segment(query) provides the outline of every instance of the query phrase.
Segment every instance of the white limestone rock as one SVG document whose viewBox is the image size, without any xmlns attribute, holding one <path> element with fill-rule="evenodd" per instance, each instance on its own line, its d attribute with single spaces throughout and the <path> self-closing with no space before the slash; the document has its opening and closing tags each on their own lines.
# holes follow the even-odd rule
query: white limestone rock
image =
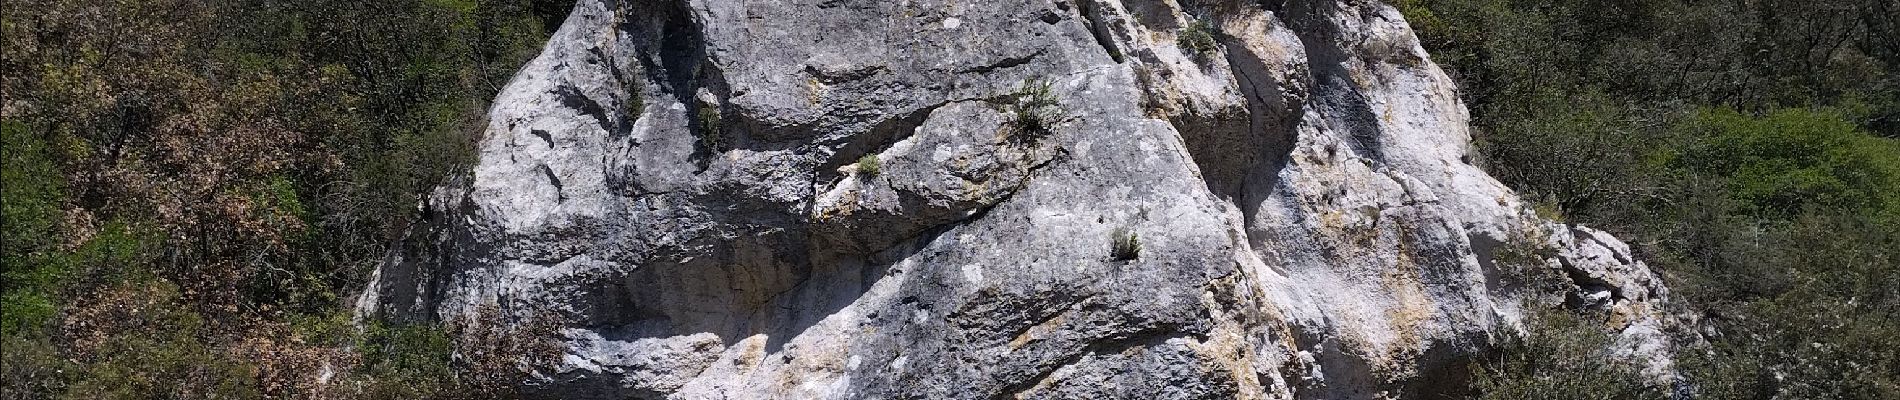
<svg viewBox="0 0 1900 400">
<path fill-rule="evenodd" d="M 949 0 L 643 1 L 581 0 L 558 34 L 498 97 L 474 170 L 431 196 L 419 225 L 359 299 L 359 313 L 394 319 L 440 320 L 492 304 L 512 319 L 552 312 L 565 318 L 566 357 L 527 387 L 548 398 L 1398 398 L 1442 391 L 1467 361 L 1521 330 L 1528 307 L 1594 308 L 1611 312 L 1626 356 L 1644 361 L 1658 380 L 1672 375 L 1661 309 L 1669 292 L 1624 244 L 1602 232 L 1538 219 L 1511 191 L 1468 162 L 1468 113 L 1395 9 L 1372 1 Z M 1062 112 L 1046 133 L 1022 134 L 1007 102 L 1032 79 L 1047 81 Z M 1218 48 L 1204 54 L 1180 48 L 1175 37 L 1193 20 L 1209 21 Z M 1111 258 L 1111 234 L 1133 231 L 1142 249 L 1133 261 Z M 1500 266 L 1500 250 L 1534 248 L 1535 260 Z M 1553 293 L 1524 283 L 1516 275 L 1559 277 Z M 867 154 L 880 161 L 875 176 L 851 164 Z"/>
</svg>

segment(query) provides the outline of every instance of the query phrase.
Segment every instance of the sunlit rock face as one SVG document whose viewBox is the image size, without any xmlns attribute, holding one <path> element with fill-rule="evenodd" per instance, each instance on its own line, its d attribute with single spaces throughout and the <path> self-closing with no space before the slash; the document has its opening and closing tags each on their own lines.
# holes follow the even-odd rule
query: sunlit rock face
<svg viewBox="0 0 1900 400">
<path fill-rule="evenodd" d="M 399 246 L 358 301 L 361 314 L 401 320 L 446 320 L 490 308 L 513 320 L 558 316 L 566 355 L 526 383 L 534 396 L 571 399 L 670 398 L 1278 398 L 1353 399 L 1427 397 L 1463 385 L 1466 364 L 1521 330 L 1530 309 L 1561 307 L 1607 311 L 1624 355 L 1644 361 L 1654 377 L 1670 375 L 1670 345 L 1659 331 L 1667 290 L 1624 244 L 1603 232 L 1539 219 L 1515 194 L 1471 164 L 1467 114 L 1450 79 L 1428 58 L 1398 11 L 1374 1 L 933 0 L 663 1 L 581 0 L 542 54 L 522 69 L 495 102 L 475 166 L 421 205 L 428 221 Z M 1134 255 L 1112 249 L 1117 240 L 1139 244 Z"/>
</svg>

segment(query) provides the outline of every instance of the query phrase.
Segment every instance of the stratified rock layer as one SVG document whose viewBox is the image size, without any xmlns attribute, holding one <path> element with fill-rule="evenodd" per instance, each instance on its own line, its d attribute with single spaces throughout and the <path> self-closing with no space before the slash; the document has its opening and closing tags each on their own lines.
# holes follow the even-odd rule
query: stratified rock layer
<svg viewBox="0 0 1900 400">
<path fill-rule="evenodd" d="M 1669 375 L 1669 342 L 1657 331 L 1666 290 L 1623 244 L 1603 232 L 1538 219 L 1512 192 L 1469 163 L 1467 115 L 1448 77 L 1431 62 L 1394 8 L 1371 1 L 940 0 L 658 1 L 580 0 L 559 33 L 498 97 L 473 170 L 426 201 L 427 226 L 417 226 L 358 302 L 361 313 L 394 319 L 439 320 L 493 307 L 512 320 L 561 316 L 566 353 L 557 368 L 536 371 L 530 393 L 557 398 L 1418 398 L 1460 386 L 1467 361 L 1520 330 L 1528 309 L 1558 307 L 1607 310 L 1629 356 L 1644 360 L 1656 377 Z M 1046 82 L 1055 105 L 1039 129 L 1021 120 L 1020 92 Z M 1110 254 L 1116 232 L 1132 232 L 1140 251 L 1132 260 Z M 1212 39 L 1208 47 L 1179 37 L 1199 31 Z"/>
</svg>

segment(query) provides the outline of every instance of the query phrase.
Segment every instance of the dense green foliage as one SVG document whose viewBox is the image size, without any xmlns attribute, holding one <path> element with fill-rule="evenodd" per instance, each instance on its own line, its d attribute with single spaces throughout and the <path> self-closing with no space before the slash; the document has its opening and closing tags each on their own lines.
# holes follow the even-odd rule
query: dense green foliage
<svg viewBox="0 0 1900 400">
<path fill-rule="evenodd" d="M 59 233 L 55 230 L 60 210 L 63 187 L 56 165 L 49 159 L 47 146 L 42 140 L 27 134 L 23 125 L 9 121 L 0 124 L 0 154 L 6 167 L 0 170 L 0 223 L 4 223 L 6 235 L 0 237 L 0 248 L 8 249 L 0 257 L 3 266 L 5 291 L 4 300 L 0 300 L 0 333 L 11 335 L 36 329 L 50 320 L 55 311 L 51 296 L 61 272 L 60 266 L 48 260 L 48 253 L 54 250 L 52 240 Z"/>
<path fill-rule="evenodd" d="M 1680 329 L 1686 391 L 1702 398 L 1900 398 L 1900 207 L 1900 85 L 1900 5 L 1884 0 L 1717 2 L 1690 0 L 1405 0 L 1396 2 L 1436 59 L 1458 79 L 1470 109 L 1485 167 L 1509 185 L 1573 221 L 1605 228 L 1632 242 L 1641 257 L 1664 272 L 1684 313 L 1699 317 L 1700 329 Z M 1620 374 L 1600 374 L 1602 380 L 1551 380 L 1507 366 L 1492 371 L 1484 396 L 1502 398 L 1572 398 L 1629 380 Z M 1579 346 L 1575 338 L 1533 334 L 1525 346 L 1505 356 L 1521 364 L 1550 349 Z"/>
<path fill-rule="evenodd" d="M 451 341 L 445 331 L 425 327 L 407 326 L 379 326 L 370 327 L 364 335 L 362 348 L 363 364 L 371 374 L 405 384 L 379 385 L 374 387 L 368 397 L 394 399 L 425 398 L 444 390 L 451 374 L 449 353 L 452 349 Z"/>
<path fill-rule="evenodd" d="M 4 292 L 0 297 L 0 338 L 6 347 L 0 398 L 441 398 L 440 388 L 470 383 L 450 373 L 451 327 L 371 325 L 362 332 L 343 319 L 344 294 L 361 286 L 373 264 L 416 215 L 420 196 L 470 159 L 487 100 L 536 50 L 572 3 L 546 0 L 238 1 L 178 0 L 5 0 L 0 116 L 4 163 L 0 185 Z M 344 384 L 317 385 L 314 380 L 332 367 Z"/>
</svg>

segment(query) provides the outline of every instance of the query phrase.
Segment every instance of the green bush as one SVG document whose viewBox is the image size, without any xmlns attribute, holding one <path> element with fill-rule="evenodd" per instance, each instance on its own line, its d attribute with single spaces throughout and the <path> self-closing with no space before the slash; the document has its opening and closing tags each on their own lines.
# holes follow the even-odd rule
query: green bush
<svg viewBox="0 0 1900 400">
<path fill-rule="evenodd" d="M 635 121 L 642 115 L 645 109 L 643 89 L 640 85 L 635 84 L 628 87 L 628 92 L 627 97 L 623 102 L 623 113 L 628 121 Z"/>
<path fill-rule="evenodd" d="M 351 320 L 350 312 L 342 310 L 337 310 L 329 313 L 313 314 L 300 314 L 287 318 L 293 333 L 298 339 L 316 346 L 332 347 L 353 346 L 359 339 L 359 329 Z"/>
<path fill-rule="evenodd" d="M 1116 261 L 1126 261 L 1139 259 L 1142 247 L 1137 233 L 1130 229 L 1126 228 L 1118 228 L 1110 232 L 1110 259 Z"/>
<path fill-rule="evenodd" d="M 1531 296 L 1546 296 L 1547 299 L 1558 300 L 1570 289 L 1568 278 L 1560 267 L 1552 265 L 1549 261 L 1558 256 L 1558 251 L 1542 231 L 1516 232 L 1490 251 L 1491 262 L 1499 274 L 1499 280 L 1508 288 L 1520 288 Z"/>
<path fill-rule="evenodd" d="M 1052 83 L 1046 80 L 1037 79 L 1026 81 L 1018 91 L 1010 95 L 1007 107 L 1013 116 L 1012 123 L 1019 139 L 1034 140 L 1050 134 L 1056 123 L 1066 116 L 1052 92 Z"/>
<path fill-rule="evenodd" d="M 1598 318 L 1579 316 L 1559 311 L 1542 311 L 1532 316 L 1527 323 L 1527 333 L 1506 343 L 1496 360 L 1481 365 L 1473 382 L 1473 391 L 1479 399 L 1647 399 L 1666 398 L 1660 387 L 1646 383 L 1631 360 L 1621 359 L 1610 354 L 1611 338 Z"/>
<path fill-rule="evenodd" d="M 63 392 L 64 388 L 76 373 L 76 366 L 61 356 L 58 348 L 47 335 L 36 332 L 0 335 L 0 347 L 5 349 L 5 357 L 0 357 L 0 399 L 11 400 L 20 400 L 54 398 L 54 394 Z"/>
<path fill-rule="evenodd" d="M 1900 225 L 1878 221 L 1869 215 L 1807 214 L 1789 222 L 1733 228 L 1713 250 L 1718 260 L 1679 272 L 1686 276 L 1678 291 L 1701 309 L 1708 328 L 1716 333 L 1706 351 L 1684 353 L 1683 364 L 1692 381 L 1707 398 L 1726 399 L 1768 398 L 1888 399 L 1900 394 L 1900 343 L 1900 261 Z"/>
<path fill-rule="evenodd" d="M 1691 133 L 1695 141 L 1681 152 L 1674 165 L 1697 176 L 1716 177 L 1725 181 L 1732 201 L 1743 206 L 1740 212 L 1764 218 L 1789 219 L 1811 208 L 1865 210 L 1887 215 L 1900 215 L 1900 141 L 1875 137 L 1858 129 L 1846 116 L 1830 110 L 1786 109 L 1755 117 L 1724 108 L 1715 108 L 1700 113 L 1680 128 Z"/>
<path fill-rule="evenodd" d="M 64 193 L 64 180 L 51 158 L 50 149 L 39 136 L 29 131 L 22 122 L 0 120 L 0 180 L 0 228 L 5 234 L 0 240 L 0 278 L 4 278 L 0 300 L 0 335 L 10 336 L 39 329 L 47 324 L 55 313 L 55 292 L 61 276 L 66 274 L 61 264 L 54 261 L 60 236 L 59 224 Z"/>
<path fill-rule="evenodd" d="M 1457 80 L 1470 111 L 1480 158 L 1473 161 L 1529 199 L 1546 199 L 1570 221 L 1604 228 L 1629 242 L 1641 259 L 1664 274 L 1682 312 L 1701 315 L 1701 326 L 1683 330 L 1679 343 L 1695 345 L 1678 352 L 1687 383 L 1703 399 L 1810 398 L 1894 398 L 1900 369 L 1900 326 L 1894 323 L 1900 256 L 1894 253 L 1900 189 L 1900 122 L 1900 48 L 1893 47 L 1896 26 L 1872 15 L 1893 15 L 1886 0 L 1829 0 L 1809 2 L 1712 2 L 1649 0 L 1612 2 L 1533 0 L 1401 0 L 1396 3 L 1429 51 Z M 1592 382 L 1553 379 L 1542 393 L 1569 388 L 1584 394 L 1602 390 Z"/>
<path fill-rule="evenodd" d="M 723 119 L 720 109 L 715 105 L 702 105 L 697 112 L 698 121 L 700 125 L 699 138 L 704 146 L 708 149 L 716 152 L 726 150 L 723 130 L 724 126 Z"/>
<path fill-rule="evenodd" d="M 1213 35 L 1213 27 L 1209 22 L 1194 17 L 1177 35 L 1177 45 L 1191 55 L 1197 57 L 1204 57 L 1216 51 L 1218 45 Z"/>
<path fill-rule="evenodd" d="M 187 305 L 177 285 L 155 280 L 133 280 L 105 287 L 73 310 L 74 318 L 86 321 L 86 325 L 67 328 L 81 342 L 62 354 L 79 361 L 70 383 L 58 398 L 121 399 L 261 398 L 251 362 L 234 356 L 209 341 L 213 329 L 201 315 Z"/>
<path fill-rule="evenodd" d="M 361 372 L 369 382 L 364 394 L 373 399 L 406 399 L 433 398 L 455 387 L 451 367 L 452 341 L 445 329 L 430 325 L 394 325 L 386 323 L 374 323 L 367 328 L 361 342 L 362 363 Z"/>
<path fill-rule="evenodd" d="M 877 154 L 868 154 L 859 158 L 856 164 L 857 170 L 865 177 L 874 177 L 880 174 L 881 170 L 881 165 Z"/>
</svg>

